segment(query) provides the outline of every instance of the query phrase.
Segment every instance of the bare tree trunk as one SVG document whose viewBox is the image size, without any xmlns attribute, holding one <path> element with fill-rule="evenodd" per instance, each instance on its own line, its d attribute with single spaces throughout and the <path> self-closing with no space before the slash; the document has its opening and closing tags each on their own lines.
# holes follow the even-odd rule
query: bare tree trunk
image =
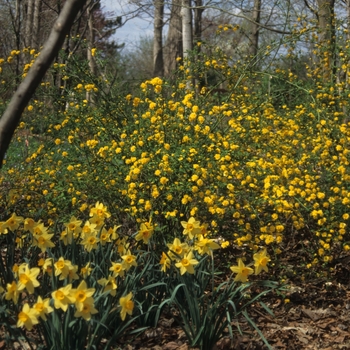
<svg viewBox="0 0 350 350">
<path fill-rule="evenodd" d="M 262 3 L 261 0 L 254 0 L 254 5 L 252 15 L 252 21 L 253 21 L 250 25 L 251 27 L 248 38 L 249 40 L 249 47 L 248 52 L 250 57 L 253 58 L 255 64 L 257 56 L 259 45 L 259 35 L 260 23 L 261 7 Z"/>
<path fill-rule="evenodd" d="M 96 75 L 96 65 L 92 50 L 94 48 L 95 40 L 94 30 L 93 21 L 93 17 L 94 7 L 96 3 L 95 2 L 91 2 L 88 7 L 87 9 L 88 23 L 88 42 L 87 57 L 89 64 L 91 74 L 94 76 Z"/>
<path fill-rule="evenodd" d="M 154 31 L 153 54 L 154 65 L 153 74 L 154 76 L 163 77 L 164 75 L 164 71 L 163 48 L 163 39 L 162 41 L 163 32 L 164 4 L 163 0 L 154 0 L 155 13 L 154 16 Z"/>
<path fill-rule="evenodd" d="M 10 143 L 15 130 L 20 120 L 22 113 L 51 64 L 61 47 L 70 29 L 79 10 L 83 8 L 87 0 L 67 0 L 50 33 L 49 37 L 45 43 L 41 52 L 30 69 L 27 75 L 18 88 L 12 97 L 5 111 L 0 120 L 0 167 L 2 167 L 4 157 Z"/>
<path fill-rule="evenodd" d="M 201 41 L 202 33 L 202 14 L 204 10 L 202 7 L 203 5 L 203 0 L 194 0 L 195 5 L 194 10 L 194 31 L 193 36 L 194 42 L 199 42 Z M 197 50 L 198 52 L 200 51 L 200 47 L 199 45 Z"/>
<path fill-rule="evenodd" d="M 183 58 L 185 59 L 187 58 L 190 51 L 192 51 L 193 45 L 192 23 L 191 2 L 191 0 L 182 0 L 182 7 L 181 11 L 182 19 L 182 25 L 183 47 Z"/>
<path fill-rule="evenodd" d="M 96 64 L 94 56 L 92 50 L 94 48 L 95 40 L 94 30 L 93 23 L 93 17 L 94 7 L 97 3 L 93 1 L 92 0 L 87 8 L 88 26 L 88 35 L 87 56 L 88 62 L 89 64 L 90 72 L 92 76 L 96 76 Z M 92 93 L 87 91 L 86 94 L 86 100 L 90 102 L 93 102 L 93 98 Z"/>
<path fill-rule="evenodd" d="M 34 0 L 27 0 L 27 8 L 25 22 L 26 20 L 24 40 L 25 46 L 30 46 L 32 41 L 32 37 L 33 19 L 33 14 L 34 4 Z"/>
<path fill-rule="evenodd" d="M 176 69 L 177 65 L 176 57 L 182 58 L 182 32 L 181 9 L 181 0 L 172 0 L 171 12 L 170 17 L 168 34 L 166 43 L 165 68 L 165 75 L 170 76 L 172 72 Z"/>
<path fill-rule="evenodd" d="M 31 46 L 32 47 L 38 50 L 40 47 L 40 37 L 39 33 L 40 19 L 40 12 L 41 8 L 42 0 L 35 0 L 34 4 L 33 23 L 32 33 Z"/>
<path fill-rule="evenodd" d="M 319 38 L 318 42 L 320 53 L 320 59 L 323 63 L 323 80 L 327 82 L 335 82 L 336 72 L 336 66 L 335 62 L 336 54 L 335 29 L 334 6 L 336 0 L 317 0 L 318 6 L 318 16 Z"/>
</svg>

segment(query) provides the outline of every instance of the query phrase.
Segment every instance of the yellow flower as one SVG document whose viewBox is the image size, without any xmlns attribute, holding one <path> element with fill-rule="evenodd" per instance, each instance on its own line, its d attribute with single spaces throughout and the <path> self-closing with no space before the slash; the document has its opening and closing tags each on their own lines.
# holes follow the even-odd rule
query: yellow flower
<svg viewBox="0 0 350 350">
<path fill-rule="evenodd" d="M 102 204 L 103 203 L 97 202 L 96 201 L 95 207 L 91 208 L 90 213 L 90 217 L 93 217 L 91 216 L 96 215 L 102 218 L 109 218 L 111 215 L 108 211 L 107 207 Z"/>
<path fill-rule="evenodd" d="M 169 254 L 172 259 L 177 257 L 181 259 L 188 250 L 189 249 L 187 244 L 185 243 L 181 243 L 180 239 L 176 238 L 175 238 L 172 244 L 167 244 L 168 247 L 170 251 Z"/>
<path fill-rule="evenodd" d="M 45 260 L 43 265 L 42 266 L 43 272 L 45 272 L 50 276 L 52 276 L 53 264 L 53 259 L 51 258 L 49 258 Z"/>
<path fill-rule="evenodd" d="M 103 293 L 107 292 L 114 296 L 116 295 L 117 284 L 114 276 L 108 276 L 108 279 L 104 278 L 98 280 L 98 283 L 104 287 L 103 292 Z"/>
<path fill-rule="evenodd" d="M 238 266 L 231 266 L 230 268 L 232 272 L 237 273 L 237 275 L 234 280 L 235 281 L 247 282 L 248 278 L 248 276 L 254 273 L 254 271 L 252 268 L 248 267 L 247 268 L 240 257 L 238 260 Z"/>
<path fill-rule="evenodd" d="M 160 262 L 161 267 L 161 271 L 166 272 L 166 270 L 170 267 L 171 263 L 171 262 L 168 256 L 163 252 L 162 251 L 162 256 Z"/>
<path fill-rule="evenodd" d="M 42 253 L 46 252 L 46 249 L 49 248 L 55 247 L 55 244 L 50 240 L 51 238 L 54 234 L 52 234 L 44 233 L 44 234 L 37 236 L 39 235 L 33 235 L 33 240 L 32 244 L 33 246 L 37 246 L 41 249 Z"/>
<path fill-rule="evenodd" d="M 113 272 L 113 277 L 119 276 L 122 277 L 124 276 L 124 271 L 125 269 L 122 263 L 116 263 L 112 262 L 111 261 L 112 265 L 109 270 Z"/>
<path fill-rule="evenodd" d="M 104 224 L 104 217 L 99 216 L 95 214 L 88 220 L 91 222 L 91 223 L 95 225 L 95 229 L 98 230 L 102 229 L 101 228 Z"/>
<path fill-rule="evenodd" d="M 18 316 L 17 327 L 21 327 L 25 326 L 25 327 L 28 331 L 32 330 L 33 326 L 39 323 L 38 318 L 38 313 L 35 309 L 31 308 L 30 308 L 28 303 L 24 303 L 22 310 L 19 314 Z"/>
<path fill-rule="evenodd" d="M 58 261 L 54 264 L 55 270 L 55 276 L 60 276 L 60 280 L 67 278 L 69 274 L 69 267 L 71 266 L 71 262 L 68 260 L 66 260 L 62 257 L 60 257 Z"/>
<path fill-rule="evenodd" d="M 126 314 L 132 315 L 133 310 L 134 306 L 134 302 L 131 300 L 133 296 L 132 292 L 129 293 L 129 294 L 124 297 L 121 297 L 119 302 L 121 307 L 122 308 L 120 312 L 121 318 L 124 321 L 126 317 Z"/>
<path fill-rule="evenodd" d="M 108 230 L 108 231 L 104 228 L 103 228 L 100 233 L 100 244 L 103 246 L 107 243 L 111 242 L 111 233 L 113 232 L 112 230 Z"/>
<path fill-rule="evenodd" d="M 57 290 L 51 293 L 52 297 L 54 300 L 54 307 L 57 309 L 61 308 L 63 311 L 67 311 L 68 305 L 72 304 L 75 302 L 74 293 L 74 289 L 72 292 L 72 286 L 73 285 L 69 284 L 68 285 Z"/>
<path fill-rule="evenodd" d="M 191 274 L 194 274 L 194 265 L 198 264 L 199 262 L 193 257 L 193 253 L 191 250 L 188 254 L 177 263 L 174 265 L 180 269 L 180 274 L 182 275 L 187 272 Z"/>
<path fill-rule="evenodd" d="M 90 266 L 90 262 L 88 262 L 83 268 L 82 266 L 80 273 L 85 280 L 91 273 L 92 269 Z"/>
<path fill-rule="evenodd" d="M 202 256 L 202 254 L 206 254 L 210 255 L 213 250 L 218 249 L 220 248 L 219 244 L 218 244 L 212 239 L 205 238 L 201 235 L 202 236 L 199 236 L 198 240 L 195 245 L 197 247 L 195 248 Z"/>
<path fill-rule="evenodd" d="M 75 312 L 74 317 L 82 317 L 87 321 L 89 321 L 91 319 L 91 315 L 94 314 L 98 313 L 98 311 L 94 306 L 94 300 L 92 297 L 88 297 L 83 302 L 80 311 L 79 309 Z"/>
<path fill-rule="evenodd" d="M 138 233 L 135 238 L 138 241 L 143 240 L 144 243 L 147 244 L 149 243 L 149 239 L 150 239 L 153 233 L 153 226 L 150 224 L 146 225 L 145 223 L 141 223 L 140 229 Z"/>
<path fill-rule="evenodd" d="M 8 228 L 13 231 L 16 230 L 23 221 L 23 217 L 17 216 L 14 212 L 11 217 L 5 222 L 7 227 Z"/>
<path fill-rule="evenodd" d="M 195 220 L 192 216 L 188 221 L 189 222 L 183 221 L 181 221 L 181 225 L 182 225 L 184 229 L 183 232 L 184 235 L 189 235 L 187 236 L 191 239 L 195 237 L 194 236 L 201 233 L 201 231 L 200 222 Z"/>
<path fill-rule="evenodd" d="M 34 293 L 34 288 L 39 286 L 40 284 L 37 280 L 36 278 L 40 272 L 40 268 L 33 268 L 29 269 L 28 264 L 22 264 L 20 268 L 19 275 L 18 290 L 22 291 L 20 290 L 26 289 L 30 295 L 31 294 Z"/>
<path fill-rule="evenodd" d="M 31 218 L 26 218 L 24 221 L 24 230 L 33 233 L 34 228 L 37 223 Z"/>
<path fill-rule="evenodd" d="M 137 256 L 132 255 L 129 249 L 126 254 L 122 256 L 124 269 L 127 271 L 133 266 L 137 266 L 136 257 Z"/>
<path fill-rule="evenodd" d="M 255 274 L 257 275 L 263 270 L 267 272 L 268 272 L 267 262 L 271 261 L 271 260 L 267 254 L 266 249 L 263 250 L 255 254 L 254 253 L 253 258 L 255 262 L 254 264 L 255 268 Z"/>
<path fill-rule="evenodd" d="M 7 291 L 5 295 L 5 299 L 8 300 L 12 300 L 14 304 L 17 304 L 19 296 L 19 290 L 17 285 L 15 281 L 13 281 L 10 285 L 8 282 L 7 287 Z"/>
<path fill-rule="evenodd" d="M 52 312 L 53 312 L 53 308 L 48 304 L 50 304 L 50 300 L 51 299 L 47 298 L 43 300 L 41 297 L 42 296 L 38 296 L 37 302 L 34 304 L 33 309 L 37 311 L 38 315 L 39 316 L 45 321 L 47 320 L 46 315 Z"/>
<path fill-rule="evenodd" d="M 75 305 L 78 311 L 82 310 L 84 306 L 84 302 L 94 294 L 95 290 L 95 288 L 87 288 L 87 285 L 85 281 L 81 281 L 81 282 L 77 288 L 71 291 L 75 300 Z"/>
<path fill-rule="evenodd" d="M 7 234 L 8 232 L 7 226 L 6 222 L 0 222 L 0 234 Z"/>
<path fill-rule="evenodd" d="M 93 231 L 92 233 L 86 234 L 81 242 L 82 246 L 83 245 L 87 252 L 89 252 L 93 249 L 97 249 L 98 247 L 99 239 Z"/>
<path fill-rule="evenodd" d="M 73 215 L 68 223 L 64 223 L 64 225 L 68 231 L 69 233 L 73 233 L 74 237 L 77 238 L 82 230 L 81 226 L 82 222 L 82 221 L 75 218 Z M 71 243 L 73 242 L 68 242 Z"/>
<path fill-rule="evenodd" d="M 221 243 L 221 248 L 225 248 L 224 249 L 228 247 L 230 244 L 228 241 L 225 241 Z"/>
</svg>

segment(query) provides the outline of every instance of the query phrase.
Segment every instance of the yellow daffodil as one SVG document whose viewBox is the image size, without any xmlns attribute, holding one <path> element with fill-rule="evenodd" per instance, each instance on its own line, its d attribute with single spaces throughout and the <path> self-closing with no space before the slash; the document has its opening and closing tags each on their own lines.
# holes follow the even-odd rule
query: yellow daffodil
<svg viewBox="0 0 350 350">
<path fill-rule="evenodd" d="M 96 234 L 98 233 L 96 232 L 91 232 L 93 233 L 85 234 L 83 239 L 81 242 L 82 246 L 83 245 L 87 252 L 91 252 L 93 248 L 94 249 L 97 249 L 98 247 L 99 239 Z"/>
<path fill-rule="evenodd" d="M 129 249 L 126 254 L 122 256 L 123 262 L 123 266 L 126 271 L 127 271 L 133 266 L 137 266 L 136 257 L 137 256 L 132 255 Z"/>
<path fill-rule="evenodd" d="M 10 229 L 12 231 L 16 230 L 19 226 L 24 220 L 23 217 L 17 216 L 14 212 L 11 217 L 4 223 L 6 223 L 6 227 Z"/>
<path fill-rule="evenodd" d="M 107 207 L 102 204 L 103 203 L 97 202 L 96 201 L 95 207 L 91 208 L 90 211 L 90 217 L 96 215 L 102 218 L 109 218 L 111 215 L 108 211 Z"/>
<path fill-rule="evenodd" d="M 254 273 L 254 271 L 252 268 L 245 266 L 245 265 L 240 257 L 238 260 L 238 266 L 231 266 L 230 268 L 232 272 L 237 274 L 237 275 L 234 280 L 234 281 L 239 282 L 237 281 L 243 282 L 247 282 L 248 280 L 248 276 Z"/>
<path fill-rule="evenodd" d="M 103 227 L 100 233 L 99 240 L 100 238 L 100 243 L 103 247 L 106 243 L 110 243 L 111 241 L 111 231 L 108 230 L 108 231 L 104 228 Z"/>
<path fill-rule="evenodd" d="M 172 259 L 175 258 L 182 258 L 188 251 L 189 248 L 188 245 L 189 244 L 183 243 L 179 240 L 181 239 L 175 238 L 172 244 L 167 244 L 168 247 L 170 251 L 169 250 L 169 255 Z"/>
<path fill-rule="evenodd" d="M 81 276 L 85 279 L 91 274 L 92 268 L 90 266 L 90 262 L 89 262 L 84 266 L 82 267 L 80 272 Z"/>
<path fill-rule="evenodd" d="M 263 270 L 267 272 L 268 272 L 268 268 L 267 265 L 269 261 L 271 261 L 270 257 L 267 254 L 267 253 L 266 249 L 263 250 L 253 255 L 255 270 L 255 274 L 257 275 Z"/>
<path fill-rule="evenodd" d="M 47 319 L 46 315 L 52 312 L 53 312 L 53 308 L 50 305 L 50 300 L 51 299 L 47 298 L 43 300 L 41 297 L 42 296 L 38 296 L 37 302 L 34 304 L 33 309 L 37 311 L 38 315 L 38 317 L 41 317 L 45 322 Z"/>
<path fill-rule="evenodd" d="M 91 297 L 87 297 L 82 304 L 80 310 L 79 309 L 75 312 L 74 317 L 82 317 L 87 321 L 89 321 L 91 319 L 91 315 L 98 313 L 98 311 L 94 306 L 94 299 Z"/>
<path fill-rule="evenodd" d="M 118 263 L 111 262 L 112 266 L 110 267 L 109 271 L 113 272 L 113 277 L 119 276 L 122 277 L 124 276 L 124 273 L 125 269 L 124 264 L 117 262 Z"/>
<path fill-rule="evenodd" d="M 67 310 L 69 305 L 75 303 L 74 290 L 72 292 L 72 286 L 73 285 L 69 284 L 51 293 L 51 295 L 54 300 L 54 307 L 57 309 L 61 309 L 65 312 Z"/>
<path fill-rule="evenodd" d="M 32 245 L 35 246 L 39 247 L 41 249 L 42 253 L 46 252 L 47 248 L 51 248 L 56 246 L 55 245 L 51 240 L 51 238 L 55 235 L 53 234 L 49 234 L 45 232 L 44 234 L 38 235 L 33 234 L 33 240 Z"/>
<path fill-rule="evenodd" d="M 195 220 L 195 218 L 191 217 L 187 222 L 185 221 L 181 221 L 181 224 L 184 229 L 183 232 L 183 234 L 188 236 L 191 240 L 192 239 L 198 234 L 200 234 L 202 229 L 201 230 L 200 222 Z"/>
<path fill-rule="evenodd" d="M 26 289 L 30 295 L 34 293 L 34 288 L 39 286 L 40 284 L 37 279 L 37 277 L 40 273 L 40 269 L 38 268 L 31 268 L 31 270 L 27 264 L 21 264 L 22 268 L 20 268 L 19 275 L 18 290 L 22 291 L 20 290 Z"/>
<path fill-rule="evenodd" d="M 108 276 L 108 279 L 104 278 L 98 280 L 98 283 L 104 287 L 103 292 L 103 293 L 107 292 L 114 296 L 116 295 L 117 284 L 114 276 Z"/>
<path fill-rule="evenodd" d="M 182 275 L 187 272 L 191 274 L 194 274 L 195 270 L 194 269 L 194 265 L 197 265 L 199 262 L 194 258 L 193 253 L 191 250 L 189 253 L 182 258 L 179 262 L 175 263 L 175 266 L 179 268 L 180 270 L 180 274 Z"/>
<path fill-rule="evenodd" d="M 134 307 L 134 302 L 131 300 L 133 296 L 132 292 L 131 292 L 124 297 L 121 297 L 119 303 L 121 307 L 120 316 L 121 314 L 121 319 L 124 321 L 126 317 L 127 314 L 132 315 L 132 314 Z"/>
<path fill-rule="evenodd" d="M 89 222 L 95 225 L 95 229 L 99 231 L 102 227 L 104 224 L 104 217 L 99 216 L 95 214 L 89 219 Z"/>
<path fill-rule="evenodd" d="M 161 271 L 166 272 L 166 270 L 170 267 L 171 263 L 171 261 L 167 255 L 163 252 L 162 251 L 162 256 L 160 262 L 161 267 Z"/>
<path fill-rule="evenodd" d="M 81 281 L 81 282 L 77 288 L 72 290 L 71 293 L 72 293 L 75 300 L 75 305 L 78 311 L 81 311 L 83 307 L 83 303 L 87 300 L 85 299 L 92 297 L 95 291 L 95 288 L 87 288 L 87 285 L 85 281 Z"/>
<path fill-rule="evenodd" d="M 55 263 L 54 264 L 55 276 L 60 276 L 60 280 L 66 279 L 69 275 L 69 270 L 70 270 L 72 265 L 70 261 L 68 260 L 66 260 L 62 257 L 60 257 L 58 261 Z"/>
<path fill-rule="evenodd" d="M 139 232 L 138 233 L 135 238 L 137 241 L 144 240 L 142 241 L 146 244 L 148 244 L 150 239 L 152 235 L 154 230 L 152 225 L 146 225 L 145 223 L 141 223 Z"/>
<path fill-rule="evenodd" d="M 3 234 L 7 234 L 8 232 L 8 230 L 6 222 L 2 222 L 4 221 L 0 222 L 0 235 Z"/>
<path fill-rule="evenodd" d="M 36 309 L 30 307 L 28 303 L 24 303 L 22 310 L 19 314 L 18 316 L 17 327 L 22 327 L 24 326 L 27 330 L 31 331 L 34 325 L 35 325 L 39 323 L 38 318 L 39 315 Z"/>
<path fill-rule="evenodd" d="M 7 300 L 12 300 L 14 304 L 16 304 L 18 303 L 19 293 L 20 292 L 17 285 L 15 281 L 11 282 L 13 283 L 8 283 L 6 289 L 7 287 L 7 293 L 6 291 L 5 298 Z"/>
<path fill-rule="evenodd" d="M 195 248 L 198 252 L 200 255 L 206 254 L 210 255 L 211 254 L 213 250 L 221 248 L 220 247 L 220 245 L 213 241 L 215 240 L 212 239 L 204 238 L 201 234 L 198 238 L 198 240 L 195 244 Z"/>
</svg>

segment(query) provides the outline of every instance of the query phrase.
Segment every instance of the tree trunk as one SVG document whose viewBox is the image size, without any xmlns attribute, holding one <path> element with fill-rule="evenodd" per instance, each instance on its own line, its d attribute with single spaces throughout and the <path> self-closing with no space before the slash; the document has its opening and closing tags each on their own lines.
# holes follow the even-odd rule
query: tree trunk
<svg viewBox="0 0 350 350">
<path fill-rule="evenodd" d="M 40 15 L 42 0 L 35 0 L 34 4 L 33 21 L 32 36 L 31 43 L 31 47 L 35 48 L 37 51 L 40 47 L 41 43 L 39 31 L 40 23 Z"/>
<path fill-rule="evenodd" d="M 95 2 L 91 2 L 87 9 L 88 23 L 88 40 L 87 57 L 89 64 L 91 74 L 94 76 L 96 75 L 96 65 L 92 50 L 94 47 L 95 43 L 95 39 L 93 21 L 93 17 L 94 7 L 96 3 Z"/>
<path fill-rule="evenodd" d="M 96 65 L 96 64 L 94 56 L 92 49 L 94 48 L 95 40 L 94 30 L 93 23 L 93 17 L 94 7 L 96 3 L 97 2 L 91 1 L 87 9 L 88 25 L 88 34 L 87 39 L 88 43 L 87 48 L 87 57 L 89 65 L 91 75 L 95 77 L 97 72 Z M 93 102 L 93 98 L 92 93 L 87 91 L 86 94 L 86 100 L 90 102 Z"/>
<path fill-rule="evenodd" d="M 49 37 L 45 43 L 41 52 L 30 69 L 27 75 L 19 86 L 17 90 L 12 97 L 5 111 L 0 120 L 0 167 L 2 167 L 4 157 L 10 143 L 15 130 L 20 120 L 22 113 L 51 64 L 58 53 L 72 25 L 77 14 L 83 7 L 87 0 L 67 0 L 50 33 Z"/>
<path fill-rule="evenodd" d="M 172 72 L 176 69 L 177 65 L 177 61 L 176 60 L 178 57 L 182 58 L 182 32 L 181 9 L 181 0 L 172 0 L 171 12 L 170 17 L 168 34 L 166 43 L 165 66 L 165 75 L 170 76 Z"/>
<path fill-rule="evenodd" d="M 155 13 L 154 14 L 154 31 L 153 54 L 154 65 L 153 74 L 154 76 L 163 77 L 164 75 L 164 71 L 163 48 L 163 39 L 162 41 L 164 10 L 164 4 L 163 0 L 154 0 Z"/>
<path fill-rule="evenodd" d="M 27 0 L 27 8 L 25 21 L 25 31 L 24 42 L 25 46 L 30 46 L 32 41 L 32 36 L 33 20 L 34 0 Z"/>
<path fill-rule="evenodd" d="M 323 78 L 324 82 L 330 82 L 335 83 L 336 71 L 336 67 L 335 63 L 336 53 L 335 28 L 334 8 L 335 0 L 317 0 L 318 8 L 318 23 L 319 35 L 318 40 L 320 60 L 321 60 L 323 68 Z"/>
<path fill-rule="evenodd" d="M 182 7 L 181 11 L 182 19 L 182 25 L 183 47 L 183 57 L 185 61 L 188 58 L 189 52 L 192 51 L 193 45 L 192 22 L 191 3 L 191 0 L 182 0 Z"/>
<path fill-rule="evenodd" d="M 249 24 L 251 26 L 248 38 L 249 40 L 249 46 L 248 53 L 251 58 L 253 58 L 255 64 L 256 60 L 257 62 L 257 57 L 259 45 L 259 36 L 261 9 L 261 0 L 254 0 L 254 5 L 252 14 L 252 18 L 253 22 Z"/>
</svg>

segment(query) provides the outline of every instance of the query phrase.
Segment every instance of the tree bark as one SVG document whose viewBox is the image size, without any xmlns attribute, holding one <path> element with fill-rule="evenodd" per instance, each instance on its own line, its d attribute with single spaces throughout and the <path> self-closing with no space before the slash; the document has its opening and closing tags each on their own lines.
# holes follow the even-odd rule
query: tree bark
<svg viewBox="0 0 350 350">
<path fill-rule="evenodd" d="M 79 10 L 83 8 L 87 0 L 67 0 L 59 16 L 56 21 L 46 42 L 40 54 L 29 71 L 27 75 L 18 88 L 11 99 L 5 111 L 0 120 L 0 167 L 2 167 L 4 157 L 16 128 L 20 120 L 22 114 L 25 108 L 55 57 L 62 46 L 65 38 L 68 33 Z"/>
<path fill-rule="evenodd" d="M 258 54 L 259 42 L 259 36 L 261 8 L 261 0 L 254 0 L 254 5 L 252 14 L 252 18 L 253 22 L 249 24 L 251 27 L 248 38 L 249 40 L 249 47 L 248 52 L 250 57 L 253 58 L 254 62 L 256 62 L 257 54 Z"/>
<path fill-rule="evenodd" d="M 31 43 L 31 47 L 36 49 L 37 51 L 40 47 L 40 37 L 39 33 L 40 21 L 40 12 L 41 8 L 42 0 L 35 0 L 34 4 L 33 21 L 32 36 Z"/>
<path fill-rule="evenodd" d="M 326 82 L 330 82 L 335 83 L 336 71 L 336 64 L 335 66 L 336 55 L 335 25 L 334 10 L 335 0 L 317 0 L 318 8 L 318 18 L 319 40 L 318 40 L 320 60 L 321 60 L 323 68 L 323 80 Z"/>
<path fill-rule="evenodd" d="M 154 6 L 155 10 L 154 17 L 154 31 L 153 54 L 154 67 L 153 74 L 154 76 L 163 77 L 164 75 L 164 71 L 163 48 L 163 39 L 162 41 L 163 32 L 164 4 L 163 0 L 154 0 Z"/>
<path fill-rule="evenodd" d="M 25 46 L 30 46 L 31 44 L 32 38 L 33 18 L 34 0 L 27 0 L 27 8 L 25 20 L 25 33 L 24 40 Z"/>
<path fill-rule="evenodd" d="M 166 43 L 165 66 L 165 75 L 170 76 L 172 72 L 176 69 L 177 65 L 177 61 L 176 60 L 178 57 L 182 58 L 182 31 L 181 8 L 181 0 L 172 0 L 171 12 L 170 17 L 168 34 Z"/>
<path fill-rule="evenodd" d="M 182 19 L 182 25 L 183 47 L 183 59 L 187 59 L 189 52 L 192 51 L 193 45 L 192 21 L 191 4 L 191 0 L 182 0 L 182 7 L 181 11 Z"/>
<path fill-rule="evenodd" d="M 193 36 L 194 42 L 199 42 L 201 41 L 202 33 L 202 14 L 204 10 L 202 7 L 203 5 L 203 0 L 194 0 L 195 5 L 194 10 L 194 31 Z M 199 51 L 200 46 L 199 45 L 197 50 L 199 53 L 200 49 Z"/>
</svg>

